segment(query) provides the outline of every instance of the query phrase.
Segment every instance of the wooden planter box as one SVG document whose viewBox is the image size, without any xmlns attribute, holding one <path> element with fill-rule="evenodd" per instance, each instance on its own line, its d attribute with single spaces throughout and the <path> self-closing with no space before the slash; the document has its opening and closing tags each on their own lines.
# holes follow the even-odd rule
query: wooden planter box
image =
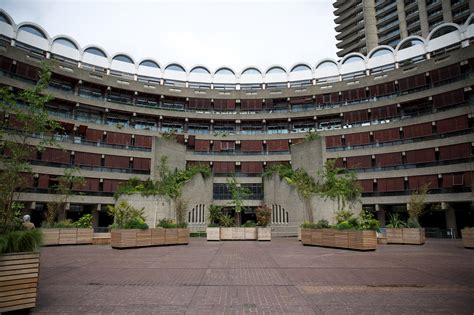
<svg viewBox="0 0 474 315">
<path fill-rule="evenodd" d="M 465 248 L 474 248 L 474 229 L 470 229 L 468 230 L 465 229 L 461 230 L 463 245 Z"/>
<path fill-rule="evenodd" d="M 271 227 L 257 227 L 257 240 L 260 241 L 271 241 Z"/>
<path fill-rule="evenodd" d="M 24 309 L 34 308 L 36 305 L 38 282 L 40 260 L 40 256 L 39 252 L 27 252 L 23 253 L 0 254 L 0 313 Z"/>
<path fill-rule="evenodd" d="M 425 243 L 425 232 L 423 228 L 386 228 L 386 236 L 387 244 L 410 244 L 421 245 Z"/>
<path fill-rule="evenodd" d="M 360 250 L 364 251 L 376 249 L 377 241 L 376 232 L 371 230 L 347 230 L 325 229 L 302 229 L 302 243 L 305 245 L 314 245 L 318 246 L 340 248 Z"/>
<path fill-rule="evenodd" d="M 136 247 L 159 246 L 167 245 L 188 244 L 189 242 L 189 229 L 186 228 L 172 229 L 154 228 L 156 229 L 148 229 L 144 230 L 138 229 L 113 229 L 111 232 L 111 248 L 132 248 Z"/>
<path fill-rule="evenodd" d="M 239 227 L 221 227 L 220 230 L 220 239 L 223 240 L 257 240 L 257 232 L 256 227 L 249 228 Z"/>
<path fill-rule="evenodd" d="M 219 241 L 220 239 L 220 227 L 207 227 L 206 231 L 207 237 L 207 241 Z"/>
<path fill-rule="evenodd" d="M 89 244 L 93 244 L 93 237 L 94 233 L 92 228 L 42 228 L 43 238 L 43 244 L 41 244 L 45 246 L 56 245 L 66 245 Z"/>
</svg>

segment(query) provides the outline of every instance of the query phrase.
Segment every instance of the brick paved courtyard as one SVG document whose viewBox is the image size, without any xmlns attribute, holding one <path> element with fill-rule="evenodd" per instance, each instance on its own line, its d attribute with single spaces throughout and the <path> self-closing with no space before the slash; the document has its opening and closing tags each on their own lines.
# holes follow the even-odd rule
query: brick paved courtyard
<svg viewBox="0 0 474 315">
<path fill-rule="evenodd" d="M 213 243 L 193 238 L 188 246 L 155 247 L 125 250 L 114 250 L 107 246 L 76 246 L 48 247 L 42 249 L 39 301 L 34 313 L 94 313 L 137 314 L 161 313 L 172 314 L 253 314 L 257 313 L 320 314 L 428 313 L 441 313 L 474 314 L 474 250 L 463 249 L 460 241 L 446 240 L 428 240 L 424 246 L 382 245 L 374 252 L 361 252 L 303 246 L 295 239 L 275 239 L 268 243 L 246 242 L 227 242 Z"/>
</svg>

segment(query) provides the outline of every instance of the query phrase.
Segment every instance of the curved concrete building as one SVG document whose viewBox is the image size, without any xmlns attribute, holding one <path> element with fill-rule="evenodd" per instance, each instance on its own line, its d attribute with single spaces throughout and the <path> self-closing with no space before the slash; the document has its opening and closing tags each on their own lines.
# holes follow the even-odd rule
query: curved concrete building
<svg viewBox="0 0 474 315">
<path fill-rule="evenodd" d="M 155 176 L 155 167 L 161 155 L 168 155 L 172 166 L 181 167 L 193 164 L 210 165 L 214 176 L 198 191 L 188 187 L 190 199 L 188 218 L 192 227 L 201 228 L 205 226 L 207 208 L 210 203 L 225 204 L 231 199 L 224 182 L 232 174 L 253 193 L 245 203 L 251 207 L 266 203 L 272 207 L 274 227 L 295 227 L 303 220 L 295 192 L 263 179 L 261 175 L 267 166 L 288 162 L 312 172 L 327 159 L 335 159 L 338 166 L 356 172 L 363 190 L 362 205 L 373 210 L 383 223 L 388 212 L 405 211 L 410 193 L 425 183 L 430 183 L 429 202 L 440 206 L 420 220 L 424 227 L 455 230 L 474 223 L 472 183 L 474 166 L 472 158 L 473 135 L 474 14 L 461 25 L 450 23 L 438 25 L 425 37 L 414 36 L 405 38 L 394 48 L 387 46 L 374 47 L 367 55 L 352 52 L 339 60 L 327 59 L 291 65 L 274 65 L 264 69 L 257 66 L 248 66 L 241 70 L 223 66 L 213 70 L 200 64 L 187 68 L 178 62 L 164 64 L 154 57 L 138 60 L 124 52 L 112 53 L 97 45 L 84 46 L 66 35 L 53 36 L 34 22 L 16 24 L 6 12 L 0 10 L 0 84 L 18 89 L 30 88 L 35 83 L 41 60 L 50 60 L 52 76 L 48 92 L 56 98 L 48 104 L 49 115 L 64 126 L 64 134 L 57 137 L 62 148 L 49 148 L 32 159 L 33 175 L 19 197 L 32 211 L 33 221 L 40 221 L 46 203 L 54 197 L 50 189 L 67 167 L 78 166 L 87 182 L 80 195 L 71 198 L 68 214 L 72 219 L 85 212 L 94 213 L 96 227 L 106 227 L 111 223 L 104 206 L 114 203 L 113 194 L 119 184 L 134 176 L 144 180 Z M 166 144 L 159 135 L 172 131 L 177 133 L 177 146 Z M 312 130 L 320 132 L 321 139 L 315 142 L 303 142 L 305 135 Z M 15 129 L 15 119 L 7 114 L 3 117 Z M 247 212 L 242 221 L 252 217 L 252 211 Z"/>
</svg>

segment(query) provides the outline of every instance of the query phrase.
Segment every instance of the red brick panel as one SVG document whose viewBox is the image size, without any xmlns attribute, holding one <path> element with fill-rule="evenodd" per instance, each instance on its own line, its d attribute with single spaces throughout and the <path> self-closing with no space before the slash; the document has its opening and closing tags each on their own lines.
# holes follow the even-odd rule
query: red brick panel
<svg viewBox="0 0 474 315">
<path fill-rule="evenodd" d="M 443 188 L 447 188 L 463 186 L 465 185 L 470 175 L 468 171 L 467 173 L 446 174 L 443 174 L 442 181 L 442 186 Z"/>
<path fill-rule="evenodd" d="M 362 192 L 372 192 L 374 191 L 373 186 L 373 180 L 371 179 L 368 179 L 364 180 L 359 180 L 356 182 L 360 185 Z"/>
<path fill-rule="evenodd" d="M 363 132 L 365 133 L 347 134 L 345 135 L 346 143 L 347 146 L 359 145 L 363 145 L 371 143 L 370 142 L 370 137 L 369 132 Z"/>
<path fill-rule="evenodd" d="M 262 152 L 263 148 L 263 142 L 260 140 L 245 140 L 241 141 L 241 151 L 244 152 Z"/>
<path fill-rule="evenodd" d="M 347 112 L 343 114 L 344 116 L 344 122 L 349 123 L 357 122 L 368 121 L 368 111 L 366 110 L 361 110 L 357 111 Z"/>
<path fill-rule="evenodd" d="M 42 153 L 42 161 L 70 164 L 70 152 L 65 150 L 50 148 L 46 148 Z"/>
<path fill-rule="evenodd" d="M 200 152 L 209 152 L 210 150 L 210 141 L 208 140 L 195 140 L 195 151 Z"/>
<path fill-rule="evenodd" d="M 424 149 L 409 151 L 406 152 L 406 160 L 408 164 L 424 163 L 436 161 L 435 155 L 435 151 L 434 148 L 426 148 L 428 149 Z"/>
<path fill-rule="evenodd" d="M 88 153 L 80 152 L 76 152 L 75 155 L 75 164 L 78 165 L 99 166 L 101 165 L 101 156 L 100 154 Z"/>
<path fill-rule="evenodd" d="M 288 151 L 289 149 L 289 147 L 288 140 L 269 140 L 265 143 L 267 143 L 267 150 L 270 152 L 284 151 Z"/>
<path fill-rule="evenodd" d="M 111 132 L 107 132 L 106 143 L 110 144 L 125 145 L 130 145 L 131 141 L 131 135 L 129 134 L 119 133 Z"/>
<path fill-rule="evenodd" d="M 374 119 L 385 119 L 393 117 L 398 116 L 397 105 L 393 104 L 393 105 L 378 107 L 371 109 L 371 118 Z"/>
<path fill-rule="evenodd" d="M 425 86 L 426 84 L 426 76 L 423 72 L 423 74 L 421 74 L 406 78 L 403 78 L 398 81 L 399 85 L 399 90 L 402 91 L 419 88 Z"/>
<path fill-rule="evenodd" d="M 21 187 L 26 188 L 30 188 L 34 187 L 34 179 L 32 174 L 27 173 L 23 173 L 21 174 L 20 175 L 21 178 L 20 178 L 22 182 Z"/>
<path fill-rule="evenodd" d="M 393 153 L 379 154 L 375 156 L 376 166 L 378 167 L 382 167 L 400 165 L 402 164 L 402 156 L 400 152 L 397 152 Z"/>
<path fill-rule="evenodd" d="M 49 188 L 49 175 L 44 174 L 40 174 L 39 178 L 38 179 L 38 188 Z"/>
<path fill-rule="evenodd" d="M 366 97 L 365 94 L 365 88 L 360 88 L 358 89 L 349 90 L 343 91 L 341 93 L 341 101 L 351 101 L 356 100 L 363 99 Z"/>
<path fill-rule="evenodd" d="M 103 182 L 103 191 L 106 192 L 115 192 L 117 189 L 118 185 L 119 185 L 125 181 L 120 180 L 106 179 L 104 179 Z"/>
<path fill-rule="evenodd" d="M 101 181 L 97 178 L 85 178 L 84 185 L 80 186 L 75 186 L 74 188 L 73 186 L 74 190 L 85 191 L 99 191 L 99 183 Z"/>
<path fill-rule="evenodd" d="M 135 135 L 135 146 L 139 147 L 150 148 L 152 147 L 152 141 L 153 137 L 140 135 Z"/>
<path fill-rule="evenodd" d="M 379 192 L 401 191 L 404 191 L 404 178 L 385 178 L 381 179 L 377 179 L 377 187 Z"/>
<path fill-rule="evenodd" d="M 391 94 L 395 92 L 395 87 L 394 82 L 387 82 L 389 83 L 385 83 L 374 85 L 369 87 L 370 92 L 370 96 L 383 96 Z"/>
<path fill-rule="evenodd" d="M 467 116 L 458 116 L 460 117 L 455 117 L 437 121 L 436 125 L 437 127 L 437 132 L 440 133 L 450 132 L 454 131 L 467 129 L 469 128 Z"/>
<path fill-rule="evenodd" d="M 440 94 L 435 95 L 432 97 L 433 103 L 433 107 L 438 108 L 448 107 L 462 103 L 465 100 L 464 93 L 463 89 L 459 89 L 453 91 L 447 92 Z"/>
<path fill-rule="evenodd" d="M 99 130 L 91 129 L 88 128 L 85 133 L 85 139 L 88 141 L 97 142 L 101 142 L 103 137 L 103 131 Z"/>
<path fill-rule="evenodd" d="M 436 83 L 445 80 L 450 80 L 448 79 L 454 78 L 460 75 L 461 71 L 459 63 L 457 63 L 448 66 L 430 71 L 431 82 Z"/>
<path fill-rule="evenodd" d="M 199 110 L 200 109 L 202 110 L 207 109 L 211 109 L 211 100 L 207 98 L 200 98 L 198 99 L 193 98 L 189 99 L 189 108 L 191 109 L 195 109 Z"/>
<path fill-rule="evenodd" d="M 214 173 L 220 174 L 218 173 L 234 173 L 235 171 L 235 163 L 233 162 L 215 162 L 213 163 L 213 167 Z"/>
<path fill-rule="evenodd" d="M 128 169 L 129 167 L 129 163 L 130 159 L 129 157 L 121 156 L 106 155 L 105 157 L 105 161 L 104 166 L 106 167 L 113 168 L 117 168 Z"/>
<path fill-rule="evenodd" d="M 149 171 L 150 169 L 151 164 L 151 160 L 147 158 L 137 158 L 135 157 L 133 161 L 133 169 L 136 170 L 142 170 Z"/>
<path fill-rule="evenodd" d="M 263 163 L 261 162 L 242 162 L 241 165 L 241 169 L 242 173 L 262 173 L 263 171 Z"/>
<path fill-rule="evenodd" d="M 409 138 L 414 138 L 427 136 L 432 135 L 432 125 L 429 121 L 428 123 L 419 124 L 411 126 L 407 126 L 403 127 L 404 137 L 408 139 Z"/>
<path fill-rule="evenodd" d="M 235 110 L 235 100 L 229 100 L 215 99 L 214 102 L 214 109 L 217 110 Z"/>
<path fill-rule="evenodd" d="M 442 160 L 448 160 L 464 158 L 468 158 L 471 154 L 471 143 L 462 143 L 464 144 L 459 144 L 442 147 L 439 148 L 439 159 Z"/>
<path fill-rule="evenodd" d="M 241 100 L 241 110 L 253 110 L 258 111 L 262 110 L 263 105 L 262 100 L 257 100 L 253 99 L 251 100 Z"/>
<path fill-rule="evenodd" d="M 370 155 L 366 156 L 346 157 L 346 164 L 348 169 L 368 168 L 372 167 L 372 159 Z"/>
<path fill-rule="evenodd" d="M 213 146 L 213 151 L 216 152 L 224 151 L 235 150 L 235 142 L 233 141 L 214 141 Z"/>
<path fill-rule="evenodd" d="M 423 175 L 421 176 L 412 176 L 408 177 L 408 186 L 410 190 L 416 190 L 420 189 L 423 185 L 428 185 L 429 188 L 438 188 L 438 180 L 437 175 Z"/>
<path fill-rule="evenodd" d="M 377 143 L 381 143 L 386 142 L 399 140 L 400 138 L 400 133 L 398 128 L 391 128 L 393 129 L 389 129 L 374 131 L 373 133 L 374 137 L 374 141 Z"/>
<path fill-rule="evenodd" d="M 326 144 L 326 148 L 342 147 L 342 140 L 341 136 L 327 136 L 326 138 L 325 136 Z"/>
</svg>

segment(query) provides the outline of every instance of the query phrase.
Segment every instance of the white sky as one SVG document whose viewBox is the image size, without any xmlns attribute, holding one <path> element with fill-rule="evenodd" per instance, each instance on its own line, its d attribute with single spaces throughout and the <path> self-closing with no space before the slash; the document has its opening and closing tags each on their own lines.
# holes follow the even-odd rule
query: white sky
<svg viewBox="0 0 474 315">
<path fill-rule="evenodd" d="M 263 69 L 274 64 L 280 64 L 287 68 L 298 62 L 306 62 L 313 66 L 322 58 L 336 58 L 336 46 L 333 1 L 315 0 L 160 0 L 131 0 L 125 1 L 99 0 L 0 0 L 0 7 L 7 11 L 17 23 L 28 21 L 35 22 L 44 27 L 51 37 L 60 34 L 69 35 L 77 40 L 82 47 L 91 44 L 96 44 L 106 49 L 109 54 L 120 52 L 127 52 L 137 61 L 146 57 L 152 57 L 163 65 L 173 61 L 181 63 L 188 69 L 197 64 L 208 66 L 212 70 L 224 65 L 229 66 L 238 71 L 249 65 L 256 65 Z"/>
</svg>

